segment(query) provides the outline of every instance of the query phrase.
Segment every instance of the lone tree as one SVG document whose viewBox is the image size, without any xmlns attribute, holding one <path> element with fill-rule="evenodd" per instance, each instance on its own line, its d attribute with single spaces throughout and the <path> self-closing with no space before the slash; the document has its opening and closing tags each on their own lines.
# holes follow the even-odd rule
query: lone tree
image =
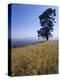
<svg viewBox="0 0 60 80">
<path fill-rule="evenodd" d="M 48 8 L 47 10 L 42 13 L 39 17 L 41 26 L 40 30 L 36 31 L 38 32 L 38 37 L 44 38 L 48 40 L 50 39 L 48 38 L 52 36 L 51 32 L 53 31 L 53 27 L 55 22 L 56 10 L 51 8 Z"/>
</svg>

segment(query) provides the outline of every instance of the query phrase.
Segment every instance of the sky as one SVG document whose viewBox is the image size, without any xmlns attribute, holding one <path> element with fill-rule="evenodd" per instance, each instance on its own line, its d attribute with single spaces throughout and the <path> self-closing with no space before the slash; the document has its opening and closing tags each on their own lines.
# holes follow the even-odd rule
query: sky
<svg viewBox="0 0 60 80">
<path fill-rule="evenodd" d="M 26 4 L 12 4 L 12 9 L 11 7 L 12 12 L 11 17 L 11 38 L 14 39 L 30 38 L 35 37 L 37 38 L 37 34 L 38 36 L 37 31 L 38 30 L 42 27 L 41 26 L 39 22 L 40 21 L 38 17 L 40 16 L 38 15 L 41 15 L 45 10 L 49 8 L 56 9 L 56 17 L 55 21 L 56 21 L 54 28 L 54 30 L 52 34 L 53 34 L 53 37 L 51 38 L 57 38 L 58 36 L 58 7 L 54 6 L 42 5 L 32 5 L 28 4 L 30 5 Z"/>
</svg>

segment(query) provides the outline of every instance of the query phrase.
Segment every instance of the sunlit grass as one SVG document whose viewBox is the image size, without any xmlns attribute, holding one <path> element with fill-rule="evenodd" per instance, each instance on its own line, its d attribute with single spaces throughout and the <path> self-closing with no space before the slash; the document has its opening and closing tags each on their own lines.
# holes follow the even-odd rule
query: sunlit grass
<svg viewBox="0 0 60 80">
<path fill-rule="evenodd" d="M 16 76 L 23 75 L 23 76 L 28 75 L 33 75 L 48 74 L 54 74 L 58 73 L 58 41 L 56 40 L 54 41 L 53 39 L 52 41 L 48 41 L 40 43 L 34 44 L 35 45 L 30 45 L 22 47 L 20 47 L 12 48 L 11 53 L 12 63 L 11 67 L 12 71 L 12 76 Z"/>
</svg>

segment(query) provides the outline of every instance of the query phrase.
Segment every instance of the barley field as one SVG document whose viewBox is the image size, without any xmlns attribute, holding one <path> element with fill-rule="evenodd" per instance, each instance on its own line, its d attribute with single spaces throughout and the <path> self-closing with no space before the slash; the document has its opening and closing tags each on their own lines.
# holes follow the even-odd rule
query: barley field
<svg viewBox="0 0 60 80">
<path fill-rule="evenodd" d="M 58 41 L 56 40 L 49 40 L 51 41 L 47 41 L 39 43 L 33 44 L 27 46 L 12 48 L 11 51 L 11 61 L 12 65 L 11 66 L 12 76 L 23 76 L 34 75 L 38 75 L 45 74 L 43 75 L 48 74 L 54 74 L 58 73 Z"/>
</svg>

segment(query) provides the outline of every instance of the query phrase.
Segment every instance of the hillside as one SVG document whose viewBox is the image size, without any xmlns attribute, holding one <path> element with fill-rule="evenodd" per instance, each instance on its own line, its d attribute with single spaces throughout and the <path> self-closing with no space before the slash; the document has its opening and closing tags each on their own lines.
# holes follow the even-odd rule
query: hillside
<svg viewBox="0 0 60 80">
<path fill-rule="evenodd" d="M 58 73 L 58 42 L 56 39 L 55 41 L 53 40 L 51 41 L 47 41 L 40 43 L 35 44 L 22 47 L 20 47 L 12 48 L 11 53 L 12 65 L 11 66 L 12 72 L 12 76 L 16 76 L 23 75 L 23 76 L 28 75 L 33 75 L 48 74 L 54 74 Z"/>
</svg>

